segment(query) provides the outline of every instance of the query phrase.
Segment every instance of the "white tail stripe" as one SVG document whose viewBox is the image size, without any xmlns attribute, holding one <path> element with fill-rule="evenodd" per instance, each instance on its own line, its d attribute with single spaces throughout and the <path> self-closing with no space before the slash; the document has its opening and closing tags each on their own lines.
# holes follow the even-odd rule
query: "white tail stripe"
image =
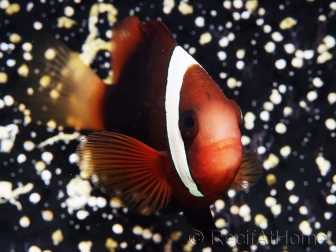
<svg viewBox="0 0 336 252">
<path fill-rule="evenodd" d="M 168 69 L 165 104 L 167 127 L 167 131 L 169 146 L 174 165 L 178 174 L 184 185 L 188 188 L 190 193 L 194 196 L 200 197 L 204 196 L 198 189 L 196 184 L 191 176 L 187 160 L 186 153 L 178 122 L 179 120 L 179 113 L 180 93 L 182 86 L 184 75 L 189 67 L 195 64 L 199 65 L 181 46 L 176 46 L 172 54 Z"/>
</svg>

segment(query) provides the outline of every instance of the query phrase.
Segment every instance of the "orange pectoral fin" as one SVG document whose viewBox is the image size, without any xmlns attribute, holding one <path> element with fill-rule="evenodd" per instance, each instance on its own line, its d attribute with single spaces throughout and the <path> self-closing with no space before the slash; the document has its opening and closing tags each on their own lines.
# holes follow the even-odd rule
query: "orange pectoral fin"
<svg viewBox="0 0 336 252">
<path fill-rule="evenodd" d="M 170 201 L 172 189 L 166 178 L 163 168 L 165 159 L 163 154 L 155 150 L 135 139 L 124 135 L 108 132 L 98 132 L 85 137 L 78 146 L 76 152 L 78 156 L 78 165 L 87 177 L 95 176 L 97 185 L 105 191 L 108 195 L 112 197 L 116 196 L 120 198 L 124 205 L 135 211 L 146 214 L 158 211 L 166 206 Z"/>
<path fill-rule="evenodd" d="M 231 186 L 232 189 L 239 190 L 246 190 L 256 184 L 262 174 L 262 167 L 261 165 L 254 155 L 254 154 L 249 151 L 244 150 L 243 155 L 242 162 L 239 170 Z"/>
</svg>

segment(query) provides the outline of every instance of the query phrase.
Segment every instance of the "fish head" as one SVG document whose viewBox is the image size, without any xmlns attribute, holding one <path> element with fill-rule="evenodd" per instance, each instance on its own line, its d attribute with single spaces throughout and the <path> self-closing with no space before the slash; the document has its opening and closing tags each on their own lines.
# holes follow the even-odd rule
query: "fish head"
<svg viewBox="0 0 336 252">
<path fill-rule="evenodd" d="M 218 197 L 228 190 L 235 178 L 239 170 L 242 160 L 242 148 L 240 126 L 242 119 L 241 111 L 236 102 L 227 98 L 220 88 L 206 72 L 202 67 L 195 66 L 188 70 L 184 78 L 184 83 L 181 91 L 179 127 L 184 143 L 186 156 L 191 176 L 197 187 L 199 193 L 205 197 L 210 197 L 214 199 Z"/>
</svg>

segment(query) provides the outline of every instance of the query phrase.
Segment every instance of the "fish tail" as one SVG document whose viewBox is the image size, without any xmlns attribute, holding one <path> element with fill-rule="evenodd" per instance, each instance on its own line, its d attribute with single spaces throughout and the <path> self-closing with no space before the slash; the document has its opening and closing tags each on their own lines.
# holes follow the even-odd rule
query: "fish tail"
<svg viewBox="0 0 336 252">
<path fill-rule="evenodd" d="M 102 118 L 102 102 L 103 96 L 106 86 L 90 67 L 85 65 L 80 59 L 78 53 L 72 51 L 60 41 L 50 36 L 43 37 L 31 41 L 33 46 L 32 53 L 32 60 L 25 61 L 19 68 L 20 82 L 10 84 L 15 86 L 13 96 L 16 101 L 17 105 L 25 108 L 25 123 L 34 122 L 52 127 L 60 126 L 71 127 L 78 129 L 89 129 L 104 130 Z"/>
</svg>

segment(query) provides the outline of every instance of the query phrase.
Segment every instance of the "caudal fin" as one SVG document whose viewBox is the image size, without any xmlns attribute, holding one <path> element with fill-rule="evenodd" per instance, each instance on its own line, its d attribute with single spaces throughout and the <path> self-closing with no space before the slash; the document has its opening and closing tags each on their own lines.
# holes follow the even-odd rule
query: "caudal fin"
<svg viewBox="0 0 336 252">
<path fill-rule="evenodd" d="M 77 53 L 73 52 L 61 42 L 52 37 L 48 36 L 34 40 L 32 54 L 33 59 L 24 63 L 19 72 L 23 79 L 17 83 L 8 83 L 13 86 L 13 95 L 18 104 L 24 104 L 32 121 L 48 125 L 51 127 L 58 125 L 73 127 L 79 129 L 87 129 L 104 130 L 102 118 L 102 102 L 103 96 L 106 86 L 90 67 L 86 66 L 80 59 Z"/>
</svg>

